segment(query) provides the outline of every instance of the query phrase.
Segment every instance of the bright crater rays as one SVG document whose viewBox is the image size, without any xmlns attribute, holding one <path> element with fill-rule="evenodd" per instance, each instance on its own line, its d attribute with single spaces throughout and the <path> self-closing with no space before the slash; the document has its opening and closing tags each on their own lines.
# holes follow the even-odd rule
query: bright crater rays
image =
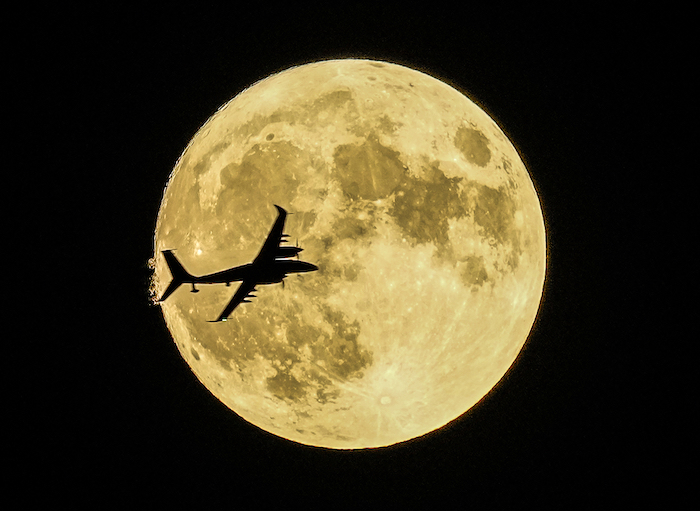
<svg viewBox="0 0 700 511">
<path fill-rule="evenodd" d="M 253 260 L 275 217 L 274 203 L 290 211 L 285 231 L 304 248 L 303 259 L 320 266 L 317 272 L 287 278 L 284 285 L 260 286 L 253 302 L 238 307 L 225 324 L 207 323 L 233 295 L 238 284 L 209 286 L 194 295 L 184 285 L 161 305 L 167 324 L 184 359 L 208 389 L 235 412 L 260 428 L 294 441 L 312 445 L 347 449 L 385 446 L 425 434 L 453 420 L 477 403 L 509 369 L 525 342 L 539 306 L 545 274 L 545 233 L 539 200 L 524 164 L 500 128 L 467 97 L 433 77 L 395 64 L 363 60 L 335 60 L 295 67 L 258 82 L 222 107 L 196 134 L 176 165 L 165 192 L 156 228 L 154 291 L 159 297 L 171 278 L 160 251 L 175 248 L 182 263 L 192 274 L 210 273 Z"/>
</svg>

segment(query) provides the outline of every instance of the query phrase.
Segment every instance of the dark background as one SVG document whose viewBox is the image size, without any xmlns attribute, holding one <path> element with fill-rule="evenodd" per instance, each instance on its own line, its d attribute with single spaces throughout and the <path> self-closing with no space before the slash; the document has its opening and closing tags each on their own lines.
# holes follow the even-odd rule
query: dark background
<svg viewBox="0 0 700 511">
<path fill-rule="evenodd" d="M 211 6 L 144 11 L 140 9 L 65 10 L 26 16 L 21 60 L 32 72 L 30 95 L 21 106 L 43 120 L 31 129 L 44 141 L 30 144 L 25 155 L 48 157 L 27 175 L 40 198 L 29 209 L 38 215 L 30 228 L 46 251 L 35 251 L 49 288 L 37 308 L 19 307 L 32 316 L 21 363 L 24 384 L 16 418 L 23 453 L 15 471 L 21 480 L 36 481 L 38 494 L 73 502 L 163 505 L 177 504 L 246 506 L 270 503 L 330 508 L 375 502 L 427 508 L 455 501 L 464 507 L 543 504 L 558 508 L 580 502 L 626 504 L 668 494 L 667 438 L 658 431 L 669 416 L 657 407 L 663 402 L 660 359 L 648 356 L 657 321 L 670 308 L 647 301 L 650 269 L 656 286 L 666 284 L 661 254 L 645 250 L 645 237 L 658 230 L 663 207 L 648 198 L 645 164 L 653 143 L 640 150 L 638 136 L 650 130 L 649 97 L 664 69 L 656 13 L 636 13 L 634 17 L 567 8 L 567 14 L 544 10 L 452 8 L 425 4 L 413 10 L 368 4 L 348 8 L 267 6 L 225 12 Z M 268 434 L 238 418 L 199 383 L 177 352 L 158 308 L 149 305 L 147 292 L 153 232 L 163 189 L 176 160 L 197 130 L 219 107 L 253 82 L 294 65 L 342 56 L 392 61 L 427 72 L 462 90 L 496 120 L 522 154 L 542 201 L 548 236 L 548 266 L 543 302 L 525 349 L 499 385 L 474 408 L 439 431 L 390 448 L 344 452 L 302 446 Z"/>
</svg>

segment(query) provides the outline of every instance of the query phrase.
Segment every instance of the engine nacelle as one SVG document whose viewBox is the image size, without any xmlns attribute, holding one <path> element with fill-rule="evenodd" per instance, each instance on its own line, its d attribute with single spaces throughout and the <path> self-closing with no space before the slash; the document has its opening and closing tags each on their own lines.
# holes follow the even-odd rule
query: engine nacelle
<svg viewBox="0 0 700 511">
<path fill-rule="evenodd" d="M 299 247 L 279 247 L 276 252 L 275 257 L 278 258 L 288 258 L 293 257 L 300 253 L 303 249 Z"/>
</svg>

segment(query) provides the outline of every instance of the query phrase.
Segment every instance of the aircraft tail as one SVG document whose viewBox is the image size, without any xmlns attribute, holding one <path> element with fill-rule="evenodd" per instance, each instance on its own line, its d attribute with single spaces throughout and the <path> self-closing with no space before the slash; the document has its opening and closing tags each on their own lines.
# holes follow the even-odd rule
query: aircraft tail
<svg viewBox="0 0 700 511">
<path fill-rule="evenodd" d="M 162 252 L 168 265 L 170 272 L 172 276 L 172 280 L 168 287 L 158 302 L 162 302 L 168 298 L 183 282 L 192 282 L 194 279 L 192 275 L 188 273 L 174 255 L 171 250 L 164 250 Z"/>
</svg>

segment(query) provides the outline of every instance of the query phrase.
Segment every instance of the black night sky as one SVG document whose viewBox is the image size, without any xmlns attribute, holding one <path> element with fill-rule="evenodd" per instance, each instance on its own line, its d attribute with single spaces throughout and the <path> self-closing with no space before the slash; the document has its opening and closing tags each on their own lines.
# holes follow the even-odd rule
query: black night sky
<svg viewBox="0 0 700 511">
<path fill-rule="evenodd" d="M 644 300 L 648 283 L 639 269 L 657 267 L 655 286 L 665 279 L 654 255 L 643 255 L 643 234 L 656 225 L 661 206 L 642 197 L 641 162 L 629 142 L 644 129 L 649 60 L 657 50 L 644 36 L 649 17 L 629 23 L 570 8 L 571 15 L 528 9 L 450 10 L 431 4 L 412 11 L 372 5 L 318 9 L 264 5 L 236 13 L 196 6 L 179 12 L 108 9 L 97 12 L 57 12 L 30 26 L 27 61 L 37 69 L 28 109 L 48 122 L 40 129 L 58 133 L 44 149 L 32 148 L 48 157 L 36 186 L 43 195 L 34 229 L 41 234 L 37 265 L 49 268 L 41 313 L 24 347 L 30 354 L 12 362 L 24 367 L 30 381 L 16 417 L 26 443 L 19 478 L 37 481 L 59 501 L 157 506 L 184 504 L 240 507 L 268 504 L 331 508 L 390 503 L 424 509 L 456 502 L 466 507 L 544 504 L 559 508 L 586 501 L 619 504 L 661 494 L 663 442 L 656 432 L 661 416 L 647 413 L 650 404 L 662 401 L 659 362 L 649 358 L 649 341 L 661 310 Z M 164 185 L 180 153 L 208 116 L 245 87 L 277 71 L 310 61 L 347 56 L 387 60 L 425 71 L 468 93 L 497 121 L 522 154 L 541 197 L 547 226 L 549 259 L 544 299 L 532 333 L 515 366 L 481 403 L 443 429 L 406 443 L 378 450 L 346 452 L 306 447 L 268 434 L 238 418 L 199 383 L 177 351 L 158 308 L 149 305 L 147 291 L 153 232 Z"/>
</svg>

